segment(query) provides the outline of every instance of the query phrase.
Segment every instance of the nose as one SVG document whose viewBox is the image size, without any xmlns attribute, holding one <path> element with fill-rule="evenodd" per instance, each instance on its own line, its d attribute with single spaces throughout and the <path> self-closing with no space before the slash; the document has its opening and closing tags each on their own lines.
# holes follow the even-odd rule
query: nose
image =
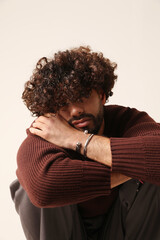
<svg viewBox="0 0 160 240">
<path fill-rule="evenodd" d="M 71 119 L 73 117 L 75 117 L 80 116 L 83 112 L 84 114 L 84 109 L 83 108 L 80 104 L 76 103 L 78 104 L 74 104 L 70 105 L 70 110 L 69 108 L 70 114 Z"/>
</svg>

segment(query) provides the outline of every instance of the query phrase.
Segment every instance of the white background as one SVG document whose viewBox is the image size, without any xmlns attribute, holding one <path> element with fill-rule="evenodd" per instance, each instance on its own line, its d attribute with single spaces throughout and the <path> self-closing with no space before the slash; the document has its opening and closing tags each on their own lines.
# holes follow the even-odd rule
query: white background
<svg viewBox="0 0 160 240">
<path fill-rule="evenodd" d="M 21 240 L 25 239 L 21 227 L 19 219 L 10 196 L 9 185 L 16 177 L 15 173 L 16 167 L 16 154 L 19 146 L 26 136 L 25 129 L 29 126 L 33 119 L 21 99 L 24 84 L 29 78 L 38 59 L 44 56 L 50 57 L 56 51 L 78 46 L 81 45 L 90 45 L 94 51 L 102 51 L 105 56 L 118 63 L 117 73 L 119 77 L 114 90 L 114 95 L 110 100 L 111 103 L 134 107 L 148 112 L 155 120 L 160 122 L 160 110 L 159 106 L 160 100 L 160 14 L 160 0 L 44 0 L 0 0 L 0 99 L 0 109 L 1 115 L 0 120 L 1 136 L 0 183 L 0 211 L 1 215 L 0 220 L 0 240 L 11 240 L 9 239 Z"/>
</svg>

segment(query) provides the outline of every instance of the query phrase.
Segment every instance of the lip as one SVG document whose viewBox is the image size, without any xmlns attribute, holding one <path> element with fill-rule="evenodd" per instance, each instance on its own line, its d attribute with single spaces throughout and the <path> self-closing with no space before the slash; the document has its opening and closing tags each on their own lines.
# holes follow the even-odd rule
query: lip
<svg viewBox="0 0 160 240">
<path fill-rule="evenodd" d="M 72 123 L 75 127 L 79 128 L 86 127 L 90 122 L 90 118 L 81 118 L 83 119 L 73 121 Z"/>
</svg>

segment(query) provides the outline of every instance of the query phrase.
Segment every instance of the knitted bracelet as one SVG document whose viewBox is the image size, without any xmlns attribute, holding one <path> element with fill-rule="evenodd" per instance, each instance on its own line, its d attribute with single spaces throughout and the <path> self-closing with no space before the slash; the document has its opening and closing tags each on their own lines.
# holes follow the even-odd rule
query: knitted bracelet
<svg viewBox="0 0 160 240">
<path fill-rule="evenodd" d="M 87 147 L 90 141 L 94 135 L 95 134 L 90 134 L 85 143 L 84 148 L 84 155 L 86 158 L 87 151 Z"/>
</svg>

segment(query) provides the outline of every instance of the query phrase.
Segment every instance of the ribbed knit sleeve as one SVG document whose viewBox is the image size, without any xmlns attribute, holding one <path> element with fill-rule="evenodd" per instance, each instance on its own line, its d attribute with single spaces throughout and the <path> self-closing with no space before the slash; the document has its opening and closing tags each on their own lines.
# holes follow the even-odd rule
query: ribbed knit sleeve
<svg viewBox="0 0 160 240">
<path fill-rule="evenodd" d="M 112 164 L 112 172 L 119 172 L 132 178 L 160 185 L 160 125 L 158 124 L 150 117 L 146 113 L 138 111 L 134 109 L 126 109 L 122 108 L 116 116 L 116 120 L 119 125 L 119 129 L 121 129 L 121 132 L 118 137 L 111 137 Z M 125 116 L 127 111 L 129 118 L 124 118 L 124 114 Z M 119 121 L 123 118 L 128 121 Z M 116 121 L 115 126 L 116 128 Z"/>
<path fill-rule="evenodd" d="M 146 136 L 144 137 L 122 138 L 115 138 L 111 139 L 112 152 L 112 156 L 113 162 L 112 169 L 113 171 L 122 173 L 135 179 L 141 179 L 141 180 L 160 185 L 160 136 Z"/>
<path fill-rule="evenodd" d="M 29 134 L 25 140 L 20 147 L 17 156 L 17 164 L 18 162 L 17 176 L 21 184 L 28 194 L 30 199 L 35 206 L 40 207 L 54 207 L 77 203 L 91 199 L 102 195 L 106 195 L 110 194 L 110 169 L 104 165 L 88 160 L 80 159 L 80 155 L 74 158 L 70 156 L 68 152 L 44 140 L 39 137 Z M 73 152 L 72 156 L 77 154 Z"/>
</svg>

